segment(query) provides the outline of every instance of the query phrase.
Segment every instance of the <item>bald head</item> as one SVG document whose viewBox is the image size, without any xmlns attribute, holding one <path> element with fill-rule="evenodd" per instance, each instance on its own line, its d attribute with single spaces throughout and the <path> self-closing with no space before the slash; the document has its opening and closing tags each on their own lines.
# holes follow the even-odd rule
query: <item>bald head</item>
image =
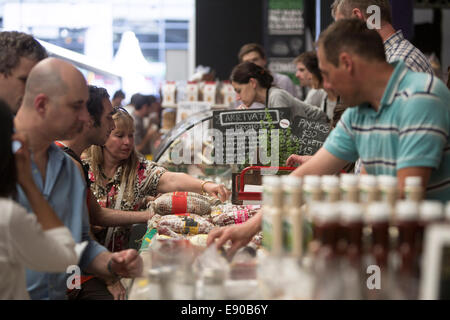
<svg viewBox="0 0 450 320">
<path fill-rule="evenodd" d="M 38 94 L 43 94 L 50 98 L 55 98 L 63 96 L 67 94 L 69 87 L 76 86 L 86 86 L 86 81 L 79 70 L 69 63 L 59 59 L 53 58 L 48 58 L 40 62 L 33 68 L 28 77 L 26 85 L 23 105 L 26 107 L 32 107 L 34 99 Z"/>
</svg>

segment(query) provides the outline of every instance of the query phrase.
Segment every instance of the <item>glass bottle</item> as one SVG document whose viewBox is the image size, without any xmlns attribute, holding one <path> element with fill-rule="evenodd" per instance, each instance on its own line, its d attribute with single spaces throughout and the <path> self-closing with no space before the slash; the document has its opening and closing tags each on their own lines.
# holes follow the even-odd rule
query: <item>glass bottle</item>
<svg viewBox="0 0 450 320">
<path fill-rule="evenodd" d="M 422 178 L 420 177 L 407 177 L 405 180 L 405 189 L 404 187 L 405 195 L 405 199 L 408 200 L 419 202 L 423 200 L 423 194 L 424 192 L 422 184 Z"/>
<path fill-rule="evenodd" d="M 370 175 L 361 175 L 360 178 L 359 182 L 360 198 L 360 203 L 367 207 L 370 204 L 374 202 L 378 201 L 378 189 L 377 180 L 376 176 Z"/>
<path fill-rule="evenodd" d="M 377 177 L 379 192 L 380 201 L 385 202 L 391 205 L 393 215 L 390 219 L 395 220 L 395 215 L 396 213 L 395 208 L 398 197 L 398 182 L 396 177 L 386 175 L 382 175 Z"/>
<path fill-rule="evenodd" d="M 314 222 L 314 235 L 315 241 L 318 245 L 316 249 L 313 253 L 314 257 L 314 277 L 315 281 L 314 298 L 320 300 L 331 300 L 340 299 L 342 292 L 342 284 L 339 272 L 339 259 L 336 251 L 339 223 L 339 212 L 334 204 L 327 204 L 313 203 L 312 207 L 312 211 Z"/>
<path fill-rule="evenodd" d="M 340 272 L 344 288 L 343 293 L 343 299 L 348 300 L 358 300 L 363 298 L 363 283 L 361 275 L 362 259 L 363 216 L 363 207 L 356 203 L 349 202 L 340 204 L 340 214 L 341 233 L 342 237 L 345 242 L 345 250 L 341 265 L 341 270 Z"/>
<path fill-rule="evenodd" d="M 358 176 L 350 174 L 342 174 L 341 177 L 341 197 L 342 201 L 349 202 L 358 203 L 359 201 L 359 180 Z"/>
<path fill-rule="evenodd" d="M 416 268 L 417 264 L 417 240 L 419 221 L 419 210 L 418 203 L 411 201 L 399 201 L 396 206 L 396 223 L 398 230 L 397 254 L 400 259 L 400 266 L 397 273 L 400 283 L 400 287 L 403 293 L 405 299 L 414 300 L 418 298 L 418 277 Z"/>
<path fill-rule="evenodd" d="M 395 276 L 388 267 L 388 260 L 390 248 L 389 227 L 390 227 L 389 222 L 391 215 L 392 208 L 387 202 L 373 202 L 368 205 L 366 212 L 365 220 L 370 229 L 370 236 L 368 254 L 366 255 L 365 264 L 367 268 L 370 266 L 375 266 L 379 267 L 381 274 L 379 281 L 380 288 L 371 288 L 367 283 L 367 298 L 370 300 L 386 300 L 390 298 L 389 294 L 395 290 L 394 286 L 396 285 Z M 374 285 L 377 283 L 370 283 L 370 285 Z"/>
<path fill-rule="evenodd" d="M 295 258 L 301 258 L 303 249 L 303 216 L 301 207 L 302 205 L 302 179 L 291 175 L 282 177 L 282 182 L 284 193 L 284 197 L 283 201 L 284 205 L 283 220 L 283 243 L 284 251 L 289 255 Z"/>
<path fill-rule="evenodd" d="M 262 242 L 265 249 L 272 255 L 281 255 L 283 251 L 282 209 L 283 191 L 281 185 L 281 179 L 276 176 L 263 176 L 263 201 L 262 212 L 263 216 L 262 218 L 263 222 L 262 224 L 263 238 Z"/>
<path fill-rule="evenodd" d="M 428 200 L 424 201 L 420 204 L 420 217 L 418 227 L 418 232 L 417 243 L 418 247 L 417 250 L 419 255 L 422 254 L 424 235 L 426 229 L 429 225 L 443 221 L 444 217 L 444 208 L 443 204 L 439 201 L 432 201 Z"/>
<path fill-rule="evenodd" d="M 338 177 L 336 176 L 322 176 L 321 181 L 323 199 L 325 202 L 329 202 L 334 203 L 339 201 L 340 199 L 340 192 L 341 194 L 340 186 L 340 182 Z"/>
</svg>

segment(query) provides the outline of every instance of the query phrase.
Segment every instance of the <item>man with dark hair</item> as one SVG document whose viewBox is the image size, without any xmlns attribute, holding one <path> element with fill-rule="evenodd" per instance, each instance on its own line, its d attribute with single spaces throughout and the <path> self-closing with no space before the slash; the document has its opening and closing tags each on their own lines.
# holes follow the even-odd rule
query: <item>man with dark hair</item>
<svg viewBox="0 0 450 320">
<path fill-rule="evenodd" d="M 368 173 L 374 175 L 390 175 L 398 178 L 398 189 L 403 197 L 406 177 L 421 177 L 425 193 L 425 198 L 444 202 L 450 200 L 450 105 L 450 92 L 441 80 L 428 74 L 414 72 L 408 69 L 401 60 L 390 64 L 386 62 L 382 39 L 376 31 L 367 29 L 366 24 L 358 19 L 350 19 L 336 22 L 323 32 L 319 40 L 319 65 L 323 75 L 325 88 L 331 88 L 349 105 L 354 106 L 346 110 L 337 126 L 331 133 L 324 145 L 312 158 L 291 174 L 301 177 L 308 175 L 335 175 L 347 164 L 361 158 Z M 215 246 L 220 247 L 230 239 L 233 243 L 229 254 L 233 254 L 239 247 L 245 245 L 261 227 L 262 214 L 258 213 L 246 223 L 227 228 L 213 230 L 208 237 L 208 244 L 219 238 Z"/>
<path fill-rule="evenodd" d="M 47 57 L 47 53 L 44 47 L 30 35 L 24 33 L 13 31 L 0 32 L 0 97 L 7 103 L 14 114 L 16 114 L 24 94 L 26 80 L 31 69 L 40 61 Z"/>
<path fill-rule="evenodd" d="M 240 50 L 238 56 L 240 63 L 245 62 L 252 62 L 261 67 L 266 68 L 268 63 L 265 52 L 262 46 L 256 43 L 250 43 L 243 46 Z M 288 76 L 278 73 L 272 72 L 274 79 L 273 85 L 277 87 L 285 90 L 289 92 L 292 96 L 297 97 L 295 87 L 292 81 Z M 261 107 L 265 107 L 259 104 L 254 104 L 251 108 Z"/>
<path fill-rule="evenodd" d="M 154 124 L 151 123 L 146 127 L 144 121 L 150 114 L 151 110 L 151 102 L 147 96 L 138 93 L 133 95 L 131 99 L 130 104 L 134 106 L 134 110 L 131 114 L 134 120 L 135 132 L 135 142 L 136 150 L 145 155 L 151 154 L 151 143 L 152 139 L 158 135 L 158 127 Z"/>
<path fill-rule="evenodd" d="M 89 86 L 89 99 L 87 102 L 87 108 L 90 118 L 84 126 L 82 131 L 75 135 L 73 139 L 55 142 L 60 147 L 83 167 L 85 174 L 86 184 L 90 184 L 88 177 L 88 168 L 84 166 L 81 160 L 81 154 L 88 148 L 93 145 L 101 146 L 104 145 L 115 125 L 112 116 L 115 112 L 109 99 L 109 95 L 106 89 L 94 86 Z M 141 223 L 146 223 L 151 217 L 150 212 L 140 211 L 123 211 L 100 207 L 90 188 L 87 189 L 87 199 L 90 221 L 91 226 L 111 227 L 129 225 Z M 84 298 L 87 299 L 91 298 L 89 292 L 95 293 L 95 299 L 119 299 L 124 297 L 124 290 L 120 282 L 116 281 L 106 283 L 110 294 L 106 291 L 105 285 L 97 278 L 90 277 L 83 285 Z M 71 296 L 76 295 L 71 292 Z"/>
<path fill-rule="evenodd" d="M 386 54 L 386 58 L 389 63 L 400 60 L 404 61 L 407 67 L 412 70 L 418 72 L 423 72 L 433 74 L 433 70 L 429 61 L 422 52 L 411 44 L 404 36 L 401 30 L 396 31 L 392 24 L 392 12 L 389 0 L 335 0 L 332 6 L 332 13 L 336 21 L 343 19 L 357 18 L 367 22 L 373 12 L 369 10 L 371 6 L 376 6 L 379 8 L 381 24 L 379 28 L 375 28 L 382 38 L 384 43 L 384 47 Z"/>
<path fill-rule="evenodd" d="M 117 108 L 122 106 L 122 102 L 125 98 L 125 93 L 121 90 L 117 90 L 114 94 L 111 102 L 113 107 L 113 108 Z"/>
</svg>

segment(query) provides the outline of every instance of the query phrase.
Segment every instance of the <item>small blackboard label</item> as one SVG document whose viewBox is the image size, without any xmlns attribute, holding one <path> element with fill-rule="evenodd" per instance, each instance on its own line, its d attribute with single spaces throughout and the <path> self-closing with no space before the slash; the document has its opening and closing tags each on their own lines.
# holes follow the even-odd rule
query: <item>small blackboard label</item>
<svg viewBox="0 0 450 320">
<path fill-rule="evenodd" d="M 299 155 L 314 155 L 323 145 L 329 134 L 331 130 L 331 127 L 329 123 L 325 122 L 314 121 L 303 117 L 297 116 L 293 122 L 293 134 L 299 139 L 300 145 Z"/>
</svg>

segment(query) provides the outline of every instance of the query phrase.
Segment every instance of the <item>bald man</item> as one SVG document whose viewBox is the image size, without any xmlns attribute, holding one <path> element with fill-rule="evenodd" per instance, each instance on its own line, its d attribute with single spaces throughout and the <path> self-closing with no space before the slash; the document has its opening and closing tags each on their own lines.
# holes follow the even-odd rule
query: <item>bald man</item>
<svg viewBox="0 0 450 320">
<path fill-rule="evenodd" d="M 120 276 L 129 277 L 134 277 L 142 274 L 142 260 L 134 249 L 112 254 L 90 237 L 89 232 L 89 220 L 86 203 L 86 184 L 83 177 L 81 167 L 55 145 L 52 141 L 71 139 L 82 130 L 84 123 L 88 121 L 89 116 L 86 105 L 89 96 L 86 82 L 82 74 L 72 65 L 61 60 L 50 58 L 38 63 L 30 73 L 26 85 L 24 99 L 15 119 L 15 126 L 18 133 L 22 133 L 27 137 L 33 157 L 32 163 L 34 180 L 64 224 L 69 228 L 76 242 L 88 241 L 88 245 L 80 259 L 79 266 L 83 272 L 91 273 L 104 279 L 115 279 Z M 27 285 L 31 299 L 66 299 L 67 281 L 68 274 L 52 274 L 27 270 Z M 22 189 L 18 186 L 18 201 L 31 212 L 30 206 Z"/>
<path fill-rule="evenodd" d="M 47 53 L 44 47 L 30 35 L 21 32 L 13 31 L 0 32 L 0 98 L 6 102 L 13 113 L 15 115 L 21 104 L 24 93 L 26 80 L 31 69 L 40 61 L 47 57 Z"/>
</svg>

